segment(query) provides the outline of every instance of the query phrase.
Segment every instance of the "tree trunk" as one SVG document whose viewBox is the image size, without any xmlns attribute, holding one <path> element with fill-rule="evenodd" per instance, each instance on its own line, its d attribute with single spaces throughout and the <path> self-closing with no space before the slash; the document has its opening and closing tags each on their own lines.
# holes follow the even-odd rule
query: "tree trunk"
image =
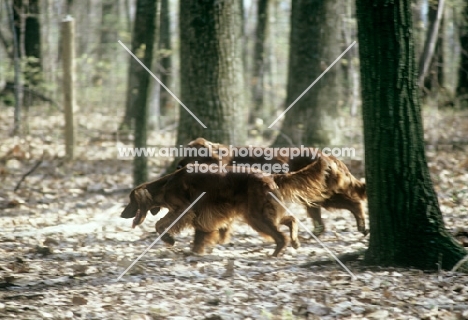
<svg viewBox="0 0 468 320">
<path fill-rule="evenodd" d="M 432 56 L 430 58 L 430 63 L 424 78 L 424 89 L 423 96 L 430 92 L 437 95 L 439 88 L 444 86 L 443 79 L 444 81 L 444 72 L 443 68 L 444 64 L 443 50 L 444 46 L 443 44 L 444 32 L 444 20 L 443 15 L 440 19 L 439 26 L 439 30 L 437 34 L 436 42 Z M 430 26 L 434 25 L 439 13 L 437 3 L 435 4 L 429 4 L 429 8 L 428 17 Z M 429 28 L 427 35 L 428 39 L 431 39 L 431 29 Z M 422 69 L 419 70 L 422 72 Z"/>
<path fill-rule="evenodd" d="M 252 85 L 253 111 L 250 115 L 251 119 L 259 118 L 263 119 L 262 112 L 264 96 L 265 54 L 265 46 L 268 33 L 268 26 L 269 0 L 258 0 L 257 9 L 257 25 L 256 29 L 254 49 L 253 72 L 251 81 Z"/>
<path fill-rule="evenodd" d="M 148 97 L 148 119 L 147 121 L 149 130 L 158 130 L 161 126 L 160 120 L 161 118 L 161 109 L 160 102 L 161 86 L 159 82 L 152 77 L 150 79 Z M 154 67 L 152 71 L 158 79 L 161 79 L 161 71 L 159 67 L 159 41 L 160 37 L 159 33 L 160 29 L 160 20 L 161 2 L 158 2 L 156 8 L 156 13 L 155 24 L 156 28 L 154 40 L 154 49 L 155 53 L 153 56 L 153 62 L 152 64 Z"/>
<path fill-rule="evenodd" d="M 132 36 L 131 50 L 140 60 L 148 58 L 146 55 L 146 51 L 148 47 L 147 42 L 149 40 L 148 35 L 144 33 L 149 31 L 150 26 L 142 25 L 142 23 L 150 22 L 154 29 L 156 16 L 156 4 L 149 0 L 137 0 L 137 9 L 135 15 Z M 124 118 L 120 126 L 120 129 L 129 129 L 134 127 L 133 121 L 138 114 L 138 110 L 136 110 L 134 106 L 138 106 L 137 102 L 141 87 L 140 81 L 142 73 L 147 73 L 133 57 L 130 57 L 128 76 L 127 91 L 126 105 Z M 147 8 L 154 8 L 153 12 L 149 13 L 144 11 Z M 151 50 L 153 49 L 154 43 L 150 43 Z M 154 39 L 154 30 L 152 32 L 151 38 Z M 146 63 L 145 64 L 149 69 L 150 67 Z M 144 90 L 149 89 L 145 87 Z M 145 113 L 147 111 L 145 107 Z"/>
<path fill-rule="evenodd" d="M 465 1 L 465 6 L 462 14 L 459 33 L 461 49 L 460 55 L 461 54 L 458 71 L 458 82 L 456 90 L 456 95 L 461 107 L 468 108 L 468 1 Z"/>
<path fill-rule="evenodd" d="M 25 78 L 31 86 L 37 86 L 41 81 L 41 73 L 42 69 L 41 64 L 41 37 L 39 17 L 40 12 L 39 10 L 40 6 L 39 4 L 39 0 L 29 0 L 28 15 L 25 22 L 25 53 L 28 60 L 28 64 L 29 72 L 26 73 Z"/>
<path fill-rule="evenodd" d="M 423 48 L 425 36 L 424 29 L 425 31 L 424 22 L 424 15 L 425 9 L 424 11 L 425 0 L 413 0 L 412 11 L 413 27 L 414 33 L 415 51 L 416 57 L 421 57 L 422 55 Z M 419 62 L 417 60 L 417 65 Z"/>
<path fill-rule="evenodd" d="M 292 0 L 289 64 L 286 107 L 295 101 L 303 92 L 341 53 L 340 40 L 341 36 L 340 29 L 341 23 L 338 13 L 343 4 L 332 0 Z M 274 144 L 278 146 L 294 144 L 322 146 L 330 143 L 333 133 L 333 120 L 339 106 L 343 103 L 338 79 L 339 67 L 334 65 L 314 86 L 310 91 L 306 94 L 286 113 L 281 131 Z"/>
<path fill-rule="evenodd" d="M 387 266 L 411 266 L 423 269 L 436 269 L 438 264 L 445 269 L 453 267 L 467 252 L 446 232 L 437 198 L 430 176 L 424 151 L 423 127 L 418 92 L 410 0 L 396 0 L 392 1 L 378 0 L 369 1 L 357 0 L 358 32 L 362 87 L 366 174 L 370 227 L 370 239 L 365 258 L 366 263 Z"/>
<path fill-rule="evenodd" d="M 15 98 L 14 121 L 14 127 L 12 133 L 14 135 L 21 133 L 22 126 L 21 115 L 22 111 L 23 93 L 23 86 L 21 76 L 21 65 L 19 48 L 18 41 L 17 30 L 15 26 L 15 16 L 14 10 L 9 3 L 5 2 L 5 6 L 7 11 L 9 21 L 11 26 L 13 37 L 14 77 L 14 94 Z"/>
<path fill-rule="evenodd" d="M 32 89 L 38 86 L 42 81 L 41 46 L 41 37 L 39 17 L 40 11 L 39 0 L 29 0 L 27 3 L 22 0 L 13 0 L 15 26 L 16 42 L 18 46 L 18 51 L 22 60 L 27 63 L 23 69 L 24 85 Z M 23 97 L 23 104 L 28 107 L 32 102 L 32 97 L 25 93 Z"/>
<path fill-rule="evenodd" d="M 115 44 L 118 38 L 117 34 L 118 22 L 119 19 L 118 14 L 118 2 L 114 0 L 102 0 L 101 22 L 100 37 L 100 45 L 98 55 L 98 59 L 104 59 L 108 60 L 113 52 L 109 48 L 109 44 Z M 114 48 L 114 46 L 111 47 Z"/>
<path fill-rule="evenodd" d="M 19 53 L 20 58 L 24 58 L 26 56 L 25 49 L 25 43 L 24 39 L 25 35 L 25 13 L 26 9 L 23 3 L 23 0 L 13 0 L 14 26 L 15 24 L 15 34 L 17 38 L 16 45 L 17 43 L 18 48 L 17 50 Z"/>
<path fill-rule="evenodd" d="M 439 35 L 440 23 L 443 17 L 444 3 L 445 0 L 438 0 L 437 4 L 437 8 L 430 8 L 430 13 L 429 17 L 430 23 L 428 29 L 426 40 L 424 45 L 424 49 L 421 57 L 419 60 L 419 70 L 418 83 L 421 88 L 424 84 L 424 80 L 427 75 L 433 56 Z"/>
<path fill-rule="evenodd" d="M 348 103 L 351 117 L 357 116 L 358 112 L 358 103 L 360 99 L 359 90 L 359 79 L 357 50 L 356 46 L 349 50 L 346 60 L 347 62 L 344 68 L 344 75 L 346 86 L 346 91 L 343 95 L 348 98 Z M 354 2 L 350 1 L 345 6 L 345 20 L 342 28 L 343 30 L 343 37 L 346 44 L 350 44 L 355 39 L 357 35 L 355 13 Z"/>
<path fill-rule="evenodd" d="M 236 1 L 226 1 L 208 0 L 204 1 L 189 1 L 180 3 L 180 18 L 181 92 L 181 100 L 207 128 L 205 130 L 200 123 L 181 106 L 177 140 L 177 145 L 186 143 L 198 137 L 203 137 L 209 140 L 227 144 L 243 144 L 246 136 L 245 124 L 247 119 L 245 109 L 243 89 L 242 41 L 240 7 Z"/>
<path fill-rule="evenodd" d="M 130 58 L 127 93 L 127 108 L 135 120 L 135 133 L 134 144 L 135 148 L 145 148 L 147 139 L 147 120 L 148 108 L 147 103 L 150 75 L 132 56 Z M 136 13 L 132 41 L 132 46 L 131 50 L 142 62 L 147 68 L 151 70 L 155 32 L 156 4 L 156 0 L 137 0 L 136 7 Z M 135 186 L 148 180 L 147 165 L 147 159 L 143 156 L 136 156 L 134 159 L 134 180 Z"/>
<path fill-rule="evenodd" d="M 65 7 L 65 11 L 67 15 L 72 15 L 73 9 L 73 0 L 67 0 L 66 3 Z"/>
<path fill-rule="evenodd" d="M 160 23 L 159 54 L 160 58 L 159 62 L 160 66 L 160 79 L 166 86 L 171 87 L 171 75 L 172 61 L 171 63 L 172 56 L 170 22 L 170 15 L 169 0 L 161 0 L 160 19 Z M 173 100 L 168 92 L 164 89 L 160 87 L 160 111 L 162 116 L 166 116 L 169 115 L 174 106 Z"/>
</svg>

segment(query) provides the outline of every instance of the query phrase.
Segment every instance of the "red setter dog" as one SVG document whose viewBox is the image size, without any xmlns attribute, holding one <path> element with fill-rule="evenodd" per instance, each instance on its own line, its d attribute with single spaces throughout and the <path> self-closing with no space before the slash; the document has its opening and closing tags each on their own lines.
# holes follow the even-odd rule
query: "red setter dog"
<svg viewBox="0 0 468 320">
<path fill-rule="evenodd" d="M 173 236 L 189 225 L 196 229 L 193 252 L 203 253 L 205 245 L 212 244 L 217 240 L 225 238 L 233 219 L 240 216 L 252 227 L 259 232 L 273 238 L 277 246 L 273 255 L 277 256 L 286 246 L 285 236 L 278 230 L 279 223 L 290 227 L 290 236 L 293 247 L 298 247 L 297 230 L 297 222 L 294 217 L 284 215 L 284 210 L 268 192 L 272 192 L 280 199 L 307 204 L 309 206 L 326 206 L 336 203 L 344 203 L 352 210 L 362 210 L 360 199 L 365 198 L 365 186 L 350 175 L 344 175 L 339 160 L 323 156 L 301 169 L 291 173 L 266 175 L 259 171 L 241 167 L 228 167 L 228 173 L 189 173 L 193 169 L 201 166 L 191 164 L 153 182 L 144 184 L 134 189 L 130 195 L 130 203 L 120 215 L 124 218 L 134 218 L 133 226 L 140 224 L 144 219 L 148 210 L 164 207 L 169 208 L 169 213 L 156 223 L 156 230 L 160 233 L 167 229 L 192 202 L 205 190 L 205 196 L 170 229 L 162 239 L 169 244 L 174 244 Z M 364 227 L 364 216 L 359 216 L 358 225 Z"/>
<path fill-rule="evenodd" d="M 186 227 L 191 226 L 195 228 L 196 232 L 192 250 L 197 253 L 203 253 L 205 245 L 210 245 L 222 239 L 226 234 L 217 230 L 227 230 L 232 223 L 233 219 L 239 217 L 261 234 L 272 237 L 276 244 L 276 248 L 272 256 L 277 256 L 286 246 L 288 240 L 283 233 L 279 231 L 279 224 L 289 226 L 292 246 L 296 248 L 300 246 L 297 234 L 298 229 L 297 222 L 294 217 L 285 215 L 285 211 L 282 207 L 269 193 L 271 192 L 279 197 L 277 186 L 272 178 L 257 170 L 250 170 L 242 173 L 234 172 L 235 168 L 227 167 L 225 172 L 190 173 L 190 169 L 198 169 L 197 164 L 192 167 L 186 167 L 152 182 L 142 184 L 133 190 L 130 195 L 130 202 L 120 215 L 124 218 L 133 218 L 133 228 L 143 222 L 148 210 L 164 207 L 169 209 L 167 215 L 156 224 L 156 229 L 160 234 L 174 221 L 204 192 L 206 193 L 161 239 L 170 245 L 174 244 L 173 236 Z"/>
<path fill-rule="evenodd" d="M 347 209 L 352 213 L 356 221 L 358 230 L 365 235 L 369 232 L 365 226 L 364 212 L 363 208 L 362 201 L 366 200 L 365 184 L 356 179 L 349 171 L 345 164 L 333 156 L 327 156 L 320 152 L 309 148 L 303 148 L 309 150 L 309 155 L 304 155 L 300 154 L 301 149 L 297 148 L 283 148 L 288 150 L 288 153 L 299 155 L 294 157 L 287 155 L 275 154 L 270 157 L 250 155 L 240 155 L 239 151 L 240 147 L 234 147 L 230 149 L 225 145 L 213 143 L 203 138 L 198 138 L 188 144 L 188 147 L 197 149 L 206 148 L 210 148 L 212 152 L 210 156 L 199 156 L 200 152 L 197 152 L 197 156 L 191 156 L 183 158 L 178 164 L 179 169 L 190 163 L 212 163 L 233 166 L 231 165 L 247 164 L 251 165 L 256 164 L 264 165 L 264 164 L 284 166 L 286 164 L 290 172 L 297 171 L 315 162 L 321 157 L 335 163 L 335 176 L 341 180 L 346 182 L 341 189 L 335 191 L 332 197 L 328 198 L 319 206 L 306 198 L 300 202 L 306 206 L 308 215 L 312 218 L 314 226 L 314 234 L 318 235 L 322 233 L 325 229 L 321 216 L 320 206 L 325 208 L 329 210 L 338 209 Z M 253 147 L 262 150 L 264 155 L 273 148 L 263 148 Z M 317 154 L 312 158 L 314 150 Z M 307 188 L 307 183 L 302 187 Z M 224 234 L 226 230 L 221 230 Z"/>
</svg>

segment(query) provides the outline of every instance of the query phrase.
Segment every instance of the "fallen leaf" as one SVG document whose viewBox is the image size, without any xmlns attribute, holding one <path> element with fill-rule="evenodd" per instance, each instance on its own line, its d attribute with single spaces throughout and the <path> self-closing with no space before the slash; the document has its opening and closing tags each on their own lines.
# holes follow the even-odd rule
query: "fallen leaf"
<svg viewBox="0 0 468 320">
<path fill-rule="evenodd" d="M 88 303 L 87 299 L 84 298 L 80 296 L 76 296 L 75 294 L 72 299 L 72 303 L 75 305 L 86 305 Z"/>
</svg>

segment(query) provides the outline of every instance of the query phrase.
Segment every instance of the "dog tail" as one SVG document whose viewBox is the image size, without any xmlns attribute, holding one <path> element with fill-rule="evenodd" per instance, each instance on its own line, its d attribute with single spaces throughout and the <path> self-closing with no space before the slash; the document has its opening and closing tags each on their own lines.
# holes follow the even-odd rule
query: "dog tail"
<svg viewBox="0 0 468 320">
<path fill-rule="evenodd" d="M 312 163 L 298 171 L 284 174 L 277 174 L 273 176 L 275 181 L 282 196 L 285 201 L 304 203 L 311 205 L 317 205 L 328 199 L 332 195 L 327 188 L 328 177 L 330 168 L 329 162 L 321 157 L 317 157 Z"/>
</svg>

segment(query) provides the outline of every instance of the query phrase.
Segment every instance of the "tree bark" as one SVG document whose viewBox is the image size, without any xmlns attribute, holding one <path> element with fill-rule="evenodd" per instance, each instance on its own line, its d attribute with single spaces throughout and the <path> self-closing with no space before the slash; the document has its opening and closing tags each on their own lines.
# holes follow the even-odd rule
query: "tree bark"
<svg viewBox="0 0 468 320">
<path fill-rule="evenodd" d="M 159 48 L 160 58 L 159 62 L 160 66 L 160 78 L 163 83 L 170 88 L 172 61 L 171 63 L 172 55 L 170 24 L 170 15 L 169 0 L 161 0 L 160 19 L 160 29 Z M 173 101 L 170 95 L 165 89 L 161 88 L 160 91 L 160 111 L 162 116 L 165 116 L 169 114 L 174 105 Z"/>
<path fill-rule="evenodd" d="M 227 144 L 243 144 L 246 136 L 245 124 L 247 120 L 244 101 L 243 88 L 242 41 L 240 7 L 236 1 L 220 0 L 206 0 L 202 1 L 180 2 L 180 14 L 181 100 L 207 128 L 206 129 L 183 108 L 180 108 L 180 116 L 177 140 L 177 145 L 183 145 L 198 137 L 203 137 L 209 140 Z"/>
<path fill-rule="evenodd" d="M 65 9 L 66 14 L 68 15 L 72 15 L 73 9 L 73 2 L 75 1 L 71 0 L 66 0 Z"/>
<path fill-rule="evenodd" d="M 443 16 L 444 4 L 444 0 L 438 0 L 437 10 L 432 14 L 436 15 L 432 17 L 428 30 L 428 33 L 421 58 L 419 60 L 419 72 L 418 83 L 420 87 L 423 87 L 424 81 L 430 66 L 432 60 L 436 45 L 439 33 L 440 25 Z"/>
<path fill-rule="evenodd" d="M 257 7 L 257 23 L 255 36 L 254 51 L 253 72 L 251 81 L 252 85 L 253 111 L 250 116 L 253 121 L 256 117 L 262 118 L 262 112 L 264 96 L 265 53 L 265 48 L 268 31 L 268 26 L 269 0 L 258 0 Z"/>
<path fill-rule="evenodd" d="M 128 76 L 127 99 L 127 111 L 129 111 L 129 116 L 133 116 L 135 120 L 135 133 L 134 144 L 135 148 L 145 148 L 147 141 L 147 120 L 148 110 L 147 99 L 149 90 L 150 75 L 132 56 L 130 60 Z M 156 0 L 137 0 L 136 7 L 136 13 L 133 33 L 131 50 L 142 62 L 150 71 L 152 63 L 155 32 L 156 4 Z M 142 155 L 134 157 L 134 181 L 135 185 L 145 182 L 148 178 L 146 157 Z"/>
<path fill-rule="evenodd" d="M 444 86 L 444 56 L 443 52 L 444 46 L 444 18 L 442 13 L 439 24 L 439 30 L 437 34 L 436 42 L 433 53 L 431 57 L 430 63 L 428 69 L 424 78 L 424 86 L 423 97 L 424 97 L 431 92 L 436 96 L 440 88 Z M 430 4 L 429 7 L 428 17 L 429 21 L 429 25 L 432 26 L 438 18 L 439 13 L 439 9 L 436 2 L 436 5 Z M 429 28 L 427 37 L 431 36 L 431 31 Z"/>
<path fill-rule="evenodd" d="M 137 0 L 137 9 L 135 15 L 132 36 L 131 51 L 141 60 L 148 58 L 146 55 L 147 46 L 148 36 L 145 32 L 149 32 L 150 25 L 144 25 L 149 22 L 153 28 L 155 27 L 156 11 L 156 4 L 147 2 L 154 2 L 150 0 Z M 136 109 L 138 96 L 140 95 L 140 89 L 142 89 L 140 82 L 141 76 L 143 73 L 147 73 L 133 57 L 130 58 L 128 74 L 127 91 L 126 105 L 124 118 L 120 126 L 120 129 L 129 129 L 134 127 L 133 121 L 138 113 Z M 148 8 L 152 10 L 151 15 L 154 14 L 154 17 L 150 16 L 150 12 L 144 12 Z M 150 43 L 151 50 L 153 50 L 154 43 Z M 154 29 L 152 32 L 151 38 L 154 39 Z M 150 68 L 146 63 L 144 64 L 149 68 Z M 144 90 L 149 89 L 145 87 Z"/>
<path fill-rule="evenodd" d="M 161 86 L 159 82 L 155 80 L 152 76 L 150 79 L 148 97 L 148 129 L 153 130 L 161 128 L 162 124 L 160 121 L 161 119 L 161 109 L 160 102 Z M 160 26 L 161 2 L 158 2 L 156 6 L 156 13 L 155 24 L 156 28 L 154 40 L 154 49 L 155 53 L 153 56 L 153 61 L 152 65 L 154 66 L 152 71 L 158 79 L 161 79 L 161 71 L 159 65 L 159 59 L 160 61 L 159 52 Z"/>
<path fill-rule="evenodd" d="M 109 60 L 111 53 L 108 47 L 108 44 L 114 44 L 117 40 L 117 25 L 119 17 L 118 16 L 118 2 L 114 0 L 102 0 L 101 18 L 100 41 L 100 45 L 98 55 L 98 59 L 104 59 Z"/>
<path fill-rule="evenodd" d="M 358 112 L 358 104 L 360 99 L 359 88 L 359 78 L 357 50 L 356 45 L 350 49 L 346 59 L 347 62 L 344 69 L 344 76 L 346 84 L 346 91 L 344 95 L 345 97 L 349 97 L 348 102 L 351 117 L 357 116 Z M 350 44 L 356 38 L 357 34 L 356 26 L 355 7 L 353 2 L 348 2 L 345 6 L 345 20 L 343 26 L 343 37 L 346 44 Z"/>
<path fill-rule="evenodd" d="M 25 53 L 28 58 L 28 66 L 31 70 L 29 76 L 27 73 L 26 78 L 32 86 L 34 86 L 40 83 L 41 65 L 41 28 L 39 20 L 40 9 L 39 0 L 29 0 L 28 13 L 25 22 Z"/>
<path fill-rule="evenodd" d="M 338 13 L 343 4 L 332 0 L 292 0 L 289 64 L 286 106 L 287 107 L 300 96 L 303 92 L 341 53 L 340 43 L 341 35 L 340 27 L 342 23 L 339 18 Z M 343 103 L 338 82 L 339 67 L 334 65 L 314 86 L 310 91 L 306 94 L 286 113 L 281 131 L 273 145 L 280 146 L 293 144 L 297 145 L 301 144 L 319 146 L 328 145 L 335 134 L 333 127 L 333 120 L 339 106 Z"/>
<path fill-rule="evenodd" d="M 465 6 L 462 12 L 461 23 L 459 33 L 461 49 L 460 52 L 461 55 L 458 70 L 458 82 L 457 86 L 456 91 L 457 98 L 461 107 L 464 108 L 468 108 L 468 1 L 465 1 Z"/>
<path fill-rule="evenodd" d="M 22 0 L 13 0 L 15 26 L 16 42 L 18 46 L 18 51 L 22 60 L 26 62 L 22 71 L 23 73 L 23 77 L 24 85 L 33 89 L 37 87 L 42 82 L 41 31 L 39 17 L 40 11 L 39 0 L 29 0 L 27 3 Z M 29 106 L 32 102 L 32 97 L 27 94 L 23 94 L 23 106 Z"/>
<path fill-rule="evenodd" d="M 412 10 L 413 26 L 414 33 L 415 51 L 416 57 L 421 57 L 422 55 L 423 48 L 425 36 L 424 33 L 425 28 L 423 19 L 425 10 L 424 9 L 425 0 L 413 0 Z M 420 63 L 418 59 L 417 64 Z"/>
<path fill-rule="evenodd" d="M 21 74 L 21 65 L 19 48 L 17 30 L 15 24 L 14 10 L 9 3 L 5 2 L 5 5 L 7 12 L 13 35 L 13 39 L 14 73 L 14 91 L 15 101 L 14 118 L 14 122 L 13 135 L 18 135 L 21 131 L 22 123 L 21 118 L 23 98 L 23 86 Z"/>
<path fill-rule="evenodd" d="M 366 186 L 368 197 L 370 228 L 369 246 L 365 258 L 366 263 L 387 266 L 411 266 L 423 269 L 437 269 L 438 265 L 448 270 L 468 253 L 446 231 L 438 201 L 430 176 L 424 151 L 423 129 L 417 81 L 410 0 L 375 0 L 371 1 L 357 0 L 358 32 L 362 87 L 366 174 Z"/>
</svg>

